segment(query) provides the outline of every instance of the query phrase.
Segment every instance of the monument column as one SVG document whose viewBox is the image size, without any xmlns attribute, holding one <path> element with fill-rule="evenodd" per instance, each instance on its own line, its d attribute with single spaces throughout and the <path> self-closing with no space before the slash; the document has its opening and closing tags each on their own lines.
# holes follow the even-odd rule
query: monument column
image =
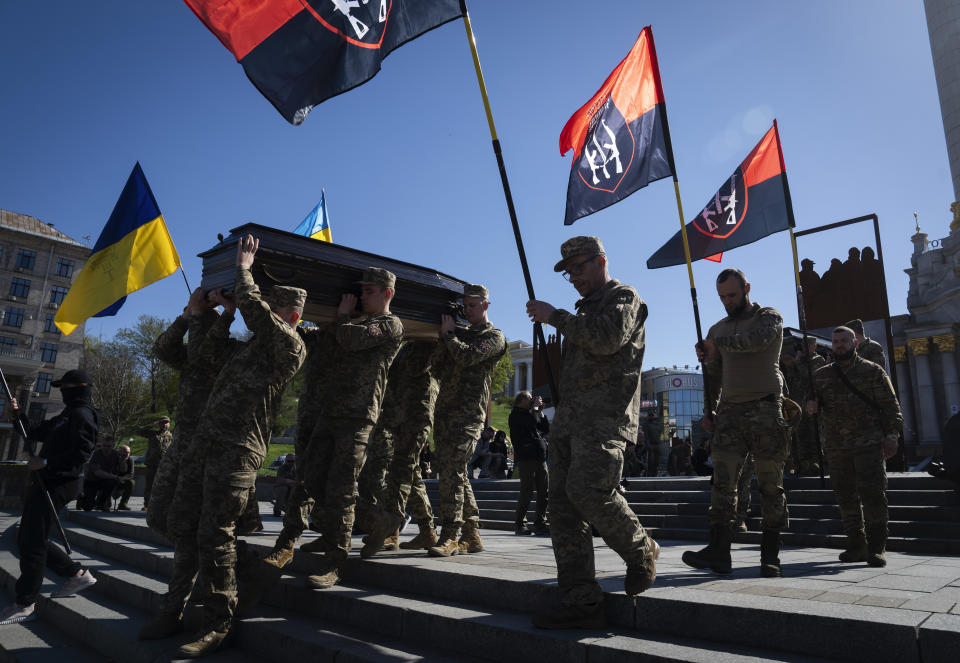
<svg viewBox="0 0 960 663">
<path fill-rule="evenodd" d="M 960 3 L 956 0 L 924 0 L 926 19 L 936 82 L 940 103 L 955 199 L 960 203 L 960 69 L 957 65 L 957 45 L 960 41 Z"/>
<path fill-rule="evenodd" d="M 953 333 L 934 336 L 932 340 L 940 355 L 942 370 L 945 401 L 945 413 L 952 414 L 960 409 L 960 380 L 957 369 L 955 356 L 956 338 Z"/>
<path fill-rule="evenodd" d="M 919 441 L 917 425 L 914 417 L 912 391 L 909 376 L 909 366 L 906 346 L 895 346 L 894 353 L 898 382 L 897 386 L 900 398 L 900 405 L 904 423 L 904 441 L 915 444 Z"/>
<path fill-rule="evenodd" d="M 907 343 L 915 360 L 918 401 L 917 406 L 917 419 L 919 438 L 918 442 L 923 443 L 936 442 L 940 439 L 933 381 L 929 363 L 929 341 L 928 337 L 908 339 Z"/>
</svg>

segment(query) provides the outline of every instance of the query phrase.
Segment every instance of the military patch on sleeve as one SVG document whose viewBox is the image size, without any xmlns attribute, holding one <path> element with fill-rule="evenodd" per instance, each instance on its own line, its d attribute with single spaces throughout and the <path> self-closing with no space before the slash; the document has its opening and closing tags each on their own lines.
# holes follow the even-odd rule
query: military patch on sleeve
<svg viewBox="0 0 960 663">
<path fill-rule="evenodd" d="M 370 325 L 367 329 L 368 333 L 373 336 L 382 336 L 385 330 L 383 328 L 383 323 L 375 323 L 377 324 Z"/>
<path fill-rule="evenodd" d="M 487 352 L 491 351 L 494 347 L 493 343 L 488 340 L 484 340 L 479 346 L 479 350 L 482 352 Z"/>
</svg>

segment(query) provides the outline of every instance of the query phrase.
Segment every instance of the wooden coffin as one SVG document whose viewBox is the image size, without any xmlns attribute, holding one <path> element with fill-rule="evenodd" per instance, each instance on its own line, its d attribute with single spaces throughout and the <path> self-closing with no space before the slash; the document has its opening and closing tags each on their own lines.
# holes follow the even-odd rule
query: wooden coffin
<svg viewBox="0 0 960 663">
<path fill-rule="evenodd" d="M 236 247 L 238 239 L 249 234 L 261 240 L 252 271 L 255 281 L 265 294 L 275 284 L 305 288 L 308 294 L 303 318 L 320 324 L 335 320 L 337 307 L 343 293 L 360 294 L 361 286 L 357 283 L 366 267 L 385 268 L 397 276 L 396 292 L 391 304 L 391 311 L 402 319 L 407 338 L 436 340 L 441 314 L 456 314 L 465 282 L 432 269 L 339 245 L 320 241 L 257 224 L 250 223 L 232 229 L 230 235 L 208 250 L 199 254 L 203 261 L 201 286 L 206 290 L 221 288 L 230 290 L 234 286 Z"/>
</svg>

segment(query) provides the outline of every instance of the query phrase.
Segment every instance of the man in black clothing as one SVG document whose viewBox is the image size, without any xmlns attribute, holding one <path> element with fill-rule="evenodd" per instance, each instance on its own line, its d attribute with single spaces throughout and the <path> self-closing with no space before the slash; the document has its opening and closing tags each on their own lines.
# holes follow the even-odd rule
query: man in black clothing
<svg viewBox="0 0 960 663">
<path fill-rule="evenodd" d="M 549 431 L 549 422 L 542 412 L 542 399 L 538 396 L 534 398 L 529 391 L 521 391 L 516 395 L 514 406 L 508 418 L 511 439 L 514 449 L 514 457 L 521 483 L 520 494 L 516 509 L 515 532 L 518 536 L 531 533 L 526 526 L 526 516 L 535 486 L 537 491 L 536 518 L 533 533 L 540 534 L 549 533 L 546 517 L 548 497 L 548 472 L 546 463 L 547 441 L 545 436 Z"/>
<path fill-rule="evenodd" d="M 66 406 L 60 414 L 28 431 L 28 440 L 44 443 L 41 452 L 28 458 L 27 467 L 41 477 L 58 512 L 79 494 L 83 466 L 92 454 L 97 436 L 99 416 L 91 404 L 92 379 L 88 371 L 72 370 L 51 385 L 60 388 Z M 34 608 L 43 580 L 44 567 L 48 567 L 66 580 L 53 597 L 70 596 L 94 584 L 97 580 L 48 538 L 54 516 L 37 476 L 33 476 L 26 492 L 18 536 L 21 574 L 15 585 L 15 602 L 0 612 L 0 625 L 35 620 Z M 11 399 L 11 409 L 27 425 L 15 399 Z"/>
</svg>

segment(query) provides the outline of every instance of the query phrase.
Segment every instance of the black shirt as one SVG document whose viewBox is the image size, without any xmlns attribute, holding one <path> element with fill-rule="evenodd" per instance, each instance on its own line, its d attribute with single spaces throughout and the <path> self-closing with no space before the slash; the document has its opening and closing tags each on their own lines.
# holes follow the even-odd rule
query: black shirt
<svg viewBox="0 0 960 663">
<path fill-rule="evenodd" d="M 537 460 L 542 461 L 546 459 L 547 443 L 544 435 L 549 432 L 550 424 L 545 416 L 541 416 L 538 422 L 530 410 L 517 407 L 513 407 L 508 419 L 511 441 L 514 447 L 515 461 L 530 460 Z"/>
</svg>

